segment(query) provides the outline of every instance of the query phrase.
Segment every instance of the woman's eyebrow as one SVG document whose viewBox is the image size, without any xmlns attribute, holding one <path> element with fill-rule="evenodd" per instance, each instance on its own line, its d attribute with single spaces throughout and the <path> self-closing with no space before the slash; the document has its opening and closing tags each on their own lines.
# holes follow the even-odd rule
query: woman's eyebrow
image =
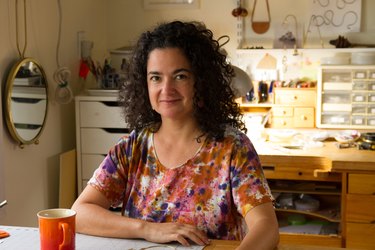
<svg viewBox="0 0 375 250">
<path fill-rule="evenodd" d="M 193 72 L 189 69 L 185 68 L 180 68 L 175 70 L 174 69 L 173 74 L 175 74 L 183 72 L 191 73 Z M 150 71 L 146 74 L 149 75 L 159 75 L 162 74 L 158 71 Z"/>
<path fill-rule="evenodd" d="M 193 72 L 189 69 L 185 68 L 179 68 L 181 69 L 176 69 L 173 73 L 175 74 L 183 72 L 191 73 Z"/>
</svg>

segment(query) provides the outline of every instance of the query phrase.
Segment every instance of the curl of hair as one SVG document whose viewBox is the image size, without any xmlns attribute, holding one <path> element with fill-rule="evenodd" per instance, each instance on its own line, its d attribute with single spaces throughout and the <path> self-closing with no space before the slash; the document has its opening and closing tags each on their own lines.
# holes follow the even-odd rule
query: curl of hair
<svg viewBox="0 0 375 250">
<path fill-rule="evenodd" d="M 125 80 L 120 91 L 120 102 L 123 108 L 124 118 L 131 129 L 139 130 L 150 125 L 156 131 L 160 128 L 161 116 L 152 109 L 148 94 L 147 81 L 147 63 L 148 57 L 151 51 L 157 48 L 177 48 L 181 50 L 187 58 L 191 65 L 191 69 L 195 78 L 193 107 L 194 111 L 194 115 L 203 133 L 209 136 L 220 140 L 224 137 L 225 126 L 229 125 L 246 132 L 246 128 L 242 120 L 242 114 L 239 106 L 235 101 L 234 94 L 230 86 L 231 81 L 234 76 L 234 70 L 226 61 L 226 57 L 220 50 L 220 46 L 217 40 L 214 39 L 212 31 L 206 28 L 204 24 L 197 22 L 190 22 L 172 21 L 174 22 L 160 24 L 152 31 L 143 32 L 140 37 L 134 49 L 133 53 Z"/>
</svg>

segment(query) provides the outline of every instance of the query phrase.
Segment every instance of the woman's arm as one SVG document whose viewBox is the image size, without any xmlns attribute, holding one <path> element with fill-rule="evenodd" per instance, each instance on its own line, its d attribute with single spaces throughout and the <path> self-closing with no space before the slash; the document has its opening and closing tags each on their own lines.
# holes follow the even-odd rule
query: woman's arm
<svg viewBox="0 0 375 250">
<path fill-rule="evenodd" d="M 178 223 L 154 223 L 122 216 L 108 210 L 110 206 L 110 204 L 106 197 L 99 191 L 92 186 L 88 185 L 75 202 L 71 208 L 77 212 L 76 219 L 76 228 L 77 232 L 87 234 L 106 237 L 127 238 L 142 238 L 148 241 L 158 243 L 165 243 L 173 241 L 177 241 L 187 247 L 189 244 L 188 239 L 200 245 L 204 245 L 208 244 L 208 238 L 202 231 L 198 230 L 195 226 Z"/>
<path fill-rule="evenodd" d="M 276 248 L 278 244 L 279 240 L 279 234 L 278 223 L 275 212 L 271 201 L 257 206 L 253 208 L 246 214 L 245 219 L 248 228 L 248 232 L 243 240 L 237 250 L 249 250 L 253 249 L 260 250 L 271 250 Z"/>
</svg>

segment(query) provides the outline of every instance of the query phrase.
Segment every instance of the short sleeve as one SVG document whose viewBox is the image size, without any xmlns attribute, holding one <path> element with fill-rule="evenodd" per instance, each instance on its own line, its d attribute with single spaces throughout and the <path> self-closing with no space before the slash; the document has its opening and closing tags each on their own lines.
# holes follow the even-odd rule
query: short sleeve
<svg viewBox="0 0 375 250">
<path fill-rule="evenodd" d="M 244 218 L 249 210 L 258 205 L 269 202 L 273 202 L 273 198 L 269 187 L 263 172 L 258 155 L 253 145 L 247 136 L 243 133 L 239 133 L 236 138 L 231 163 L 230 171 L 232 190 L 232 195 L 238 211 Z"/>
<path fill-rule="evenodd" d="M 125 137 L 120 140 L 118 144 L 111 148 L 108 154 L 95 171 L 92 177 L 89 181 L 88 184 L 92 186 L 101 192 L 110 202 L 112 207 L 116 207 L 122 204 L 125 197 L 125 191 L 126 191 L 128 176 L 124 173 L 128 173 L 129 163 L 128 156 L 126 152 L 131 152 L 131 150 L 126 150 L 126 148 L 130 147 L 131 140 L 129 137 Z"/>
</svg>

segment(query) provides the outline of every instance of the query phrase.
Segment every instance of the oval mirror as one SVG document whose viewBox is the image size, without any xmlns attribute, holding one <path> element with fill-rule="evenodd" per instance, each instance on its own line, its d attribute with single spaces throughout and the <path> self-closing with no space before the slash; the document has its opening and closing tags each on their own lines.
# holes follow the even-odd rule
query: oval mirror
<svg viewBox="0 0 375 250">
<path fill-rule="evenodd" d="M 7 126 L 11 135 L 20 145 L 22 147 L 26 144 L 39 143 L 38 139 L 43 129 L 46 119 L 48 107 L 48 87 L 45 74 L 41 66 L 32 58 L 23 58 L 15 64 L 12 67 L 8 76 L 5 88 L 4 107 L 5 108 L 4 113 Z"/>
</svg>

